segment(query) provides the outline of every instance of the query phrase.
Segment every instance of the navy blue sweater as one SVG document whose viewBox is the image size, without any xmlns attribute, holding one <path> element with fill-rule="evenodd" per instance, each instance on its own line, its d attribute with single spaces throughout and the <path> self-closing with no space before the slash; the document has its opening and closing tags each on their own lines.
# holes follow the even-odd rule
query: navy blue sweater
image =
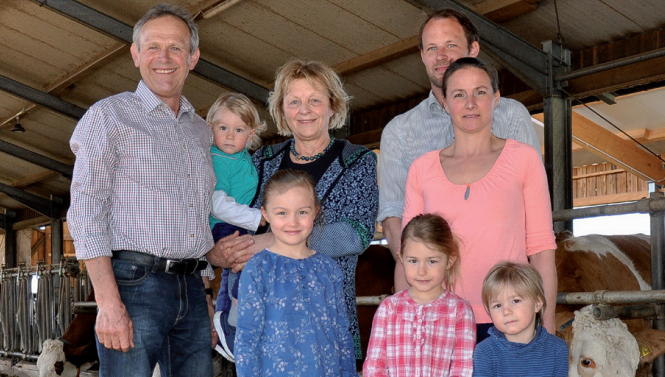
<svg viewBox="0 0 665 377">
<path fill-rule="evenodd" d="M 502 333 L 492 326 L 489 331 L 490 336 L 475 347 L 473 377 L 514 377 L 518 376 L 541 377 L 568 377 L 568 347 L 564 340 L 548 333 L 544 328 L 539 327 L 533 340 L 527 344 L 517 343 L 508 341 Z"/>
</svg>

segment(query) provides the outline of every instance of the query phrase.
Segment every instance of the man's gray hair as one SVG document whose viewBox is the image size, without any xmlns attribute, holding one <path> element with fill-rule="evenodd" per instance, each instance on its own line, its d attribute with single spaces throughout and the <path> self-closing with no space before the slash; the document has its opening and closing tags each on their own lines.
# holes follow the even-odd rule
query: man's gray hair
<svg viewBox="0 0 665 377">
<path fill-rule="evenodd" d="M 187 10 L 171 4 L 163 3 L 153 7 L 135 24 L 132 37 L 134 43 L 140 50 L 139 41 L 140 33 L 141 29 L 148 21 L 166 16 L 176 17 L 186 23 L 190 33 L 190 53 L 192 53 L 198 48 L 199 42 L 198 28 L 191 13 Z"/>
</svg>

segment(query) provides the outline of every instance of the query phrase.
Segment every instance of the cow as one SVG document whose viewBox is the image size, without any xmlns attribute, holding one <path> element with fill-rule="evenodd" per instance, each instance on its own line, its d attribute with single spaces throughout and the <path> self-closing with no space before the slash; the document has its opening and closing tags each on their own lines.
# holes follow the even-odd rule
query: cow
<svg viewBox="0 0 665 377">
<path fill-rule="evenodd" d="M 570 351 L 570 362 L 569 377 L 632 376 L 650 375 L 651 362 L 665 351 L 665 332 L 652 329 L 651 322 L 643 318 L 618 320 L 614 319 L 601 321 L 594 318 L 589 307 L 557 305 L 556 312 L 556 322 L 557 334 L 568 342 Z M 593 235 L 574 237 L 569 233 L 557 234 L 556 262 L 559 292 L 579 292 L 643 290 L 651 289 L 650 248 L 648 237 L 643 235 L 631 236 L 605 236 Z"/>
<path fill-rule="evenodd" d="M 40 377 L 51 377 L 58 376 L 63 377 L 78 376 L 81 370 L 86 370 L 92 366 L 98 359 L 95 339 L 94 328 L 96 317 L 96 313 L 92 312 L 84 312 L 76 315 L 70 325 L 60 339 L 49 339 L 45 340 L 42 347 L 42 351 L 37 361 L 37 365 L 40 373 Z M 92 290 L 86 301 L 95 301 L 94 294 Z"/>
<path fill-rule="evenodd" d="M 40 377 L 78 377 L 81 371 L 85 371 L 98 361 L 98 356 L 95 338 L 95 334 L 96 312 L 83 312 L 76 315 L 65 332 L 60 339 L 48 339 L 44 341 L 41 353 L 36 363 L 38 368 Z M 161 374 L 158 364 L 153 373 L 153 377 L 159 377 Z M 94 292 L 92 290 L 86 301 L 90 302 L 95 301 Z"/>
</svg>

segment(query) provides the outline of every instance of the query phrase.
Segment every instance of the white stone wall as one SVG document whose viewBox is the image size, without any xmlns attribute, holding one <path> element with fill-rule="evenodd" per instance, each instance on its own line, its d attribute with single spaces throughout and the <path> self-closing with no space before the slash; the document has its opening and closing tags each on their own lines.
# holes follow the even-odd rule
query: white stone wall
<svg viewBox="0 0 665 377">
<path fill-rule="evenodd" d="M 24 263 L 28 266 L 32 265 L 31 264 L 31 248 L 32 228 L 16 231 L 17 243 L 17 249 L 18 257 L 17 264 Z"/>
</svg>

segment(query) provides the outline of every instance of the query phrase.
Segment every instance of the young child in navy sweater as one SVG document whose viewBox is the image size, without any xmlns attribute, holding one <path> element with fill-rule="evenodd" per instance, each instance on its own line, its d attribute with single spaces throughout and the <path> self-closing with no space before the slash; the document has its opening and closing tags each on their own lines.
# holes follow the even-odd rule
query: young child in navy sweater
<svg viewBox="0 0 665 377">
<path fill-rule="evenodd" d="M 490 314 L 494 326 L 489 329 L 489 337 L 476 346 L 474 358 L 474 377 L 526 376 L 535 377 L 568 377 L 568 347 L 564 340 L 548 333 L 542 325 L 543 321 L 542 316 L 546 305 L 541 275 L 530 265 L 507 262 L 502 262 L 493 267 L 484 280 L 482 290 L 482 298 L 485 309 Z"/>
</svg>

